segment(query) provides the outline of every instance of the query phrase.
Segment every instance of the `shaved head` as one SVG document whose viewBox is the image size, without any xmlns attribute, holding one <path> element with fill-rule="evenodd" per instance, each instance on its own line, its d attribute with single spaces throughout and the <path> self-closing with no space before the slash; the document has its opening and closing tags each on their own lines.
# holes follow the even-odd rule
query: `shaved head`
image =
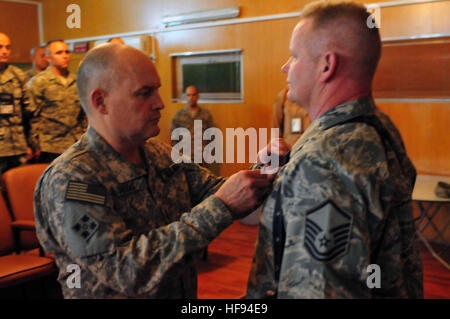
<svg viewBox="0 0 450 319">
<path fill-rule="evenodd" d="M 4 33 L 0 33 L 0 64 L 5 66 L 8 61 L 11 53 L 11 41 L 9 37 L 5 34 Z"/>
<path fill-rule="evenodd" d="M 88 52 L 82 62 L 78 71 L 77 80 L 77 88 L 82 106 L 87 115 L 90 113 L 89 104 L 89 95 L 92 90 L 98 88 L 108 91 L 112 90 L 118 86 L 122 85 L 124 80 L 126 79 L 133 73 L 130 64 L 137 59 L 149 60 L 145 54 L 135 48 L 117 43 L 112 42 L 97 46 Z"/>
<path fill-rule="evenodd" d="M 10 44 L 10 38 L 5 34 L 0 32 L 0 39 L 3 40 L 8 41 Z"/>
<path fill-rule="evenodd" d="M 97 46 L 90 51 L 88 53 L 83 60 L 77 75 L 77 88 L 82 106 L 86 113 L 89 114 L 88 97 L 90 91 L 95 88 L 99 88 L 109 90 L 114 78 L 117 78 L 117 72 L 119 72 L 118 63 L 118 52 L 122 49 L 122 45 L 115 43 L 105 44 Z"/>
<path fill-rule="evenodd" d="M 80 100 L 89 120 L 89 125 L 111 145 L 120 152 L 133 146 L 138 147 L 144 145 L 147 139 L 159 134 L 159 128 L 158 123 L 161 116 L 160 111 L 164 106 L 158 92 L 161 82 L 157 71 L 150 58 L 140 51 L 132 47 L 116 43 L 108 43 L 97 46 L 87 53 L 79 68 L 77 82 L 77 88 Z"/>
<path fill-rule="evenodd" d="M 308 50 L 312 56 L 319 56 L 329 50 L 334 51 L 352 61 L 351 65 L 354 66 L 352 72 L 359 72 L 373 76 L 376 70 L 381 53 L 381 41 L 378 28 L 370 28 L 367 21 L 370 19 L 370 14 L 364 6 L 353 2 L 343 1 L 316 1 L 305 6 L 300 20 L 309 19 L 313 21 L 308 41 L 305 42 Z"/>
</svg>

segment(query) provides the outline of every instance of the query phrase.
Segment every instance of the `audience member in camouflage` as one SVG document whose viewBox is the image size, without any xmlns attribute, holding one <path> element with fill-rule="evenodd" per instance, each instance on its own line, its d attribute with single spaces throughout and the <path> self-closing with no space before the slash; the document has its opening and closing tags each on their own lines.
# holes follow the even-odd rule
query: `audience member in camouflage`
<svg viewBox="0 0 450 319">
<path fill-rule="evenodd" d="M 363 6 L 352 3 L 313 2 L 305 7 L 300 21 L 294 29 L 290 44 L 292 56 L 282 69 L 287 75 L 289 99 L 306 108 L 313 122 L 292 148 L 289 161 L 280 171 L 270 195 L 263 208 L 256 250 L 248 285 L 247 298 L 423 298 L 422 265 L 412 212 L 411 196 L 415 180 L 416 172 L 406 153 L 400 134 L 387 116 L 379 111 L 371 96 L 371 84 L 381 52 L 381 44 L 378 29 L 368 29 L 366 25 L 369 15 Z M 374 273 L 371 265 L 378 265 L 380 273 Z M 379 286 L 373 274 L 380 277 Z"/>
<path fill-rule="evenodd" d="M 239 172 L 228 179 L 218 178 L 196 164 L 173 164 L 169 146 L 150 138 L 159 134 L 160 111 L 164 106 L 158 93 L 160 81 L 154 65 L 144 53 L 125 45 L 114 43 L 97 46 L 88 53 L 80 67 L 78 89 L 81 101 L 89 120 L 89 131 L 74 145 L 50 165 L 38 183 L 35 194 L 36 227 L 39 240 L 46 252 L 55 254 L 55 260 L 59 269 L 59 279 L 65 298 L 195 298 L 197 282 L 194 254 L 202 249 L 234 220 L 251 212 L 264 198 L 265 191 L 272 183 L 273 177 L 252 170 Z M 72 263 L 81 267 L 80 288 L 74 288 L 69 267 Z"/>
<path fill-rule="evenodd" d="M 197 102 L 200 96 L 195 86 L 188 86 L 186 89 L 186 97 L 188 104 L 182 109 L 176 112 L 171 123 L 171 132 L 177 128 L 185 128 L 189 130 L 191 138 L 191 159 L 194 163 L 194 152 L 199 152 L 203 154 L 203 150 L 209 141 L 202 138 L 201 148 L 195 148 L 194 139 L 195 134 L 194 127 L 194 121 L 199 120 L 201 121 L 201 131 L 199 130 L 196 134 L 203 137 L 204 132 L 209 128 L 214 127 L 212 116 L 208 110 L 199 106 Z M 202 162 L 197 164 L 199 164 L 207 168 L 211 168 L 209 164 L 205 162 Z M 172 145 L 178 144 L 178 140 L 172 140 Z"/>
<path fill-rule="evenodd" d="M 11 48 L 11 41 L 7 35 L 0 33 L 0 174 L 9 169 L 25 163 L 27 159 L 27 144 L 26 133 L 24 127 L 24 112 L 28 105 L 29 101 L 28 96 L 24 87 L 26 80 L 24 73 L 18 68 L 8 64 Z"/>
<path fill-rule="evenodd" d="M 34 47 L 33 47 L 30 52 L 30 56 L 32 61 L 32 68 L 25 73 L 27 77 L 27 81 L 29 80 L 36 75 L 43 71 L 48 67 L 49 63 L 45 53 L 46 49 L 44 45 L 39 45 Z"/>
<path fill-rule="evenodd" d="M 58 40 L 51 42 L 47 45 L 47 53 L 50 59 L 50 66 L 44 71 L 35 76 L 27 85 L 31 99 L 30 104 L 30 111 L 34 113 L 31 123 L 31 138 L 33 142 L 34 153 L 37 153 L 42 162 L 49 162 L 62 153 L 78 140 L 85 131 L 87 127 L 87 123 L 84 112 L 83 113 L 76 89 L 76 75 L 69 73 L 68 68 L 70 58 L 67 46 L 64 42 Z"/>
<path fill-rule="evenodd" d="M 286 96 L 287 92 L 287 88 L 285 88 L 278 93 L 273 106 L 272 127 L 280 129 L 280 136 L 282 136 L 290 146 L 293 146 L 295 143 L 301 136 L 310 124 L 310 120 L 307 111 L 303 108 L 288 100 Z"/>
</svg>

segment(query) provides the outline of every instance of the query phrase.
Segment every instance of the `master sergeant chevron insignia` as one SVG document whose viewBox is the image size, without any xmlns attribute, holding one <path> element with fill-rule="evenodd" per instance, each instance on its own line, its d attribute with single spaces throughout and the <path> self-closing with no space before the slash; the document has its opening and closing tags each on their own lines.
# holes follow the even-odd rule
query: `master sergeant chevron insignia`
<svg viewBox="0 0 450 319">
<path fill-rule="evenodd" d="M 335 258 L 348 252 L 348 246 L 350 239 L 352 223 L 352 216 L 338 208 L 331 200 L 328 200 L 306 213 L 305 234 L 304 245 L 312 257 L 319 261 L 328 262 Z"/>
</svg>

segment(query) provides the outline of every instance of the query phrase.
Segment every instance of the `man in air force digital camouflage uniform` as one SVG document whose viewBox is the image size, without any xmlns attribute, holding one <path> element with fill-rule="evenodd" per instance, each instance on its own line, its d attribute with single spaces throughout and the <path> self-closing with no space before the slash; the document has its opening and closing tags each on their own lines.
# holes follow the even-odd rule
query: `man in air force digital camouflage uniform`
<svg viewBox="0 0 450 319">
<path fill-rule="evenodd" d="M 68 69 L 70 58 L 70 54 L 66 43 L 60 40 L 55 40 L 48 43 L 46 48 L 50 63 L 50 66 L 44 71 L 36 75 L 27 84 L 31 98 L 30 105 L 30 110 L 34 113 L 31 122 L 31 139 L 36 157 L 38 162 L 50 162 L 66 150 L 79 139 L 86 129 L 87 123 L 78 96 L 76 89 L 76 75 L 70 73 Z"/>
<path fill-rule="evenodd" d="M 35 195 L 36 226 L 38 237 L 45 251 L 54 253 L 59 272 L 59 279 L 65 298 L 196 298 L 197 277 L 194 256 L 236 219 L 248 214 L 262 201 L 264 194 L 273 181 L 273 176 L 261 174 L 259 170 L 238 172 L 226 181 L 213 175 L 196 164 L 172 164 L 170 147 L 156 140 L 147 140 L 159 133 L 158 121 L 163 104 L 158 93 L 160 81 L 153 63 L 142 52 L 121 44 L 105 44 L 92 49 L 85 58 L 78 73 L 78 93 L 89 120 L 88 132 L 48 168 L 38 183 Z M 79 280 L 81 288 L 76 288 L 76 280 L 72 281 L 67 266 L 75 264 L 82 268 Z"/>
<path fill-rule="evenodd" d="M 24 129 L 24 113 L 28 106 L 29 100 L 25 88 L 26 77 L 22 71 L 18 68 L 8 64 L 9 57 L 11 52 L 11 41 L 7 35 L 0 33 L 0 174 L 11 168 L 25 163 L 27 159 L 27 144 L 26 133 Z"/>
<path fill-rule="evenodd" d="M 411 197 L 416 175 L 415 170 L 407 155 L 399 133 L 388 117 L 381 113 L 371 97 L 371 84 L 381 52 L 381 45 L 378 29 L 366 27 L 369 15 L 363 6 L 350 3 L 315 2 L 305 7 L 300 21 L 294 29 L 290 43 L 291 57 L 282 69 L 287 75 L 289 99 L 306 108 L 313 122 L 293 147 L 287 164 L 281 169 L 263 209 L 256 250 L 248 285 L 247 298 L 376 298 L 423 298 L 422 266 L 412 213 Z"/>
<path fill-rule="evenodd" d="M 191 161 L 194 162 L 195 158 L 194 153 L 199 151 L 203 160 L 203 150 L 209 141 L 206 139 L 202 139 L 201 143 L 197 146 L 194 142 L 194 137 L 197 135 L 203 137 L 206 130 L 214 126 L 211 112 L 205 108 L 199 106 L 197 103 L 200 97 L 197 88 L 194 86 L 187 86 L 185 93 L 188 104 L 182 109 L 176 112 L 172 119 L 171 126 L 171 133 L 178 128 L 185 128 L 189 130 L 191 138 Z M 203 161 L 198 164 L 211 170 L 212 166 L 208 163 Z M 194 121 L 201 121 L 201 125 L 195 126 Z M 172 145 L 178 144 L 178 140 L 172 140 Z M 198 132 L 195 131 L 196 128 Z"/>
</svg>

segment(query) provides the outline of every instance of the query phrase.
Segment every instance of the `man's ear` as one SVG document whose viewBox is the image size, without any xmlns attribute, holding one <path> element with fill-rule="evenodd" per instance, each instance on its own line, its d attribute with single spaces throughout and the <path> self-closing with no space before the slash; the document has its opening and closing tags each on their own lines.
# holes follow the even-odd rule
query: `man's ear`
<svg viewBox="0 0 450 319">
<path fill-rule="evenodd" d="M 338 64 L 338 56 L 335 52 L 331 51 L 327 51 L 324 55 L 321 60 L 320 70 L 321 74 L 320 78 L 323 82 L 327 82 L 331 80 L 336 73 Z"/>
<path fill-rule="evenodd" d="M 98 88 L 94 89 L 90 92 L 90 101 L 93 109 L 96 109 L 99 113 L 104 114 L 108 114 L 108 113 L 105 101 L 107 94 L 105 90 Z"/>
</svg>

